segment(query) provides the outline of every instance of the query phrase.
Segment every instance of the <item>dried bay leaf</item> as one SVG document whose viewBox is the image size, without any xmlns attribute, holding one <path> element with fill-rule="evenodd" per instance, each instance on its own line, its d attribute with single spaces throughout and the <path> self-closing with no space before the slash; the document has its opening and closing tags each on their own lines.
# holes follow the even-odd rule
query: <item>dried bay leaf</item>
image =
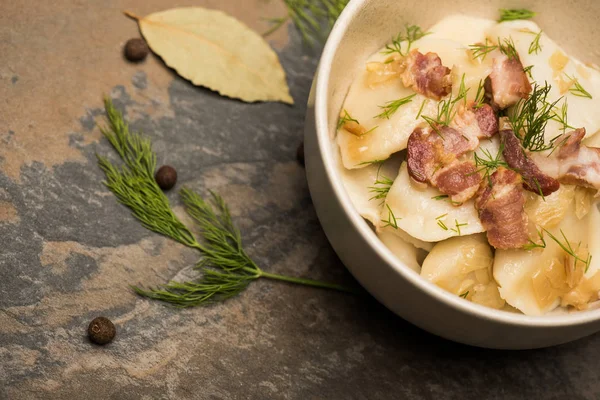
<svg viewBox="0 0 600 400">
<path fill-rule="evenodd" d="M 286 77 L 277 55 L 261 36 L 236 19 L 220 11 L 198 7 L 172 9 L 151 14 L 142 18 L 126 12 L 128 16 L 137 20 L 142 34 L 153 51 L 161 57 L 168 66 L 176 70 L 178 74 L 197 85 L 206 87 L 226 96 L 240 99 L 247 102 L 266 101 L 278 101 L 293 104 L 286 81 Z"/>
</svg>

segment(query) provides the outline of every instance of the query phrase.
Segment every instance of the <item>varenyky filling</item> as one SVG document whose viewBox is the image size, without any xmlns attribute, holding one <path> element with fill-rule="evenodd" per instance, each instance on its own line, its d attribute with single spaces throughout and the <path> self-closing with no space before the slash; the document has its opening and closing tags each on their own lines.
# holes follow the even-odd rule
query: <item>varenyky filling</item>
<svg viewBox="0 0 600 400">
<path fill-rule="evenodd" d="M 600 137 L 600 71 L 569 56 L 532 21 L 520 20 L 500 22 L 463 16 L 449 16 L 426 31 L 411 25 L 382 50 L 371 57 L 351 87 L 340 115 L 336 138 L 341 173 L 346 189 L 359 213 L 373 224 L 382 241 L 408 266 L 442 288 L 464 299 L 490 307 L 536 315 L 559 311 L 586 309 L 600 297 L 600 213 L 597 206 L 600 186 L 600 148 L 594 144 Z"/>
</svg>

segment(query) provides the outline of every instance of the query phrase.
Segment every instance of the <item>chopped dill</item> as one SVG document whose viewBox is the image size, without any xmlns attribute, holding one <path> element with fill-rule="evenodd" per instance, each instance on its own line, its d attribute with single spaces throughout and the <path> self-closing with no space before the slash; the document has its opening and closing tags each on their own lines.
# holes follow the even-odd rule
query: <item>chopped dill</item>
<svg viewBox="0 0 600 400">
<path fill-rule="evenodd" d="M 378 164 L 385 162 L 387 160 L 371 160 L 373 161 L 368 161 L 362 162 L 356 165 L 357 166 L 365 166 L 369 165 Z"/>
<path fill-rule="evenodd" d="M 425 36 L 430 34 L 430 32 L 423 32 L 419 26 L 413 25 L 407 25 L 405 28 L 406 33 L 400 32 L 396 38 L 392 39 L 392 43 L 387 45 L 385 49 L 382 53 L 387 55 L 397 53 L 402 56 L 406 56 L 409 52 L 413 43 L 417 40 Z M 406 43 L 406 44 L 403 50 L 403 44 Z"/>
<path fill-rule="evenodd" d="M 437 224 L 438 226 L 444 230 L 449 230 L 449 229 L 441 219 L 445 218 L 448 214 L 447 213 L 442 215 L 441 215 L 436 218 Z"/>
<path fill-rule="evenodd" d="M 422 113 L 426 103 L 428 102 L 428 99 L 424 99 L 419 110 L 417 115 L 415 119 L 416 120 L 418 120 L 420 117 Z"/>
<path fill-rule="evenodd" d="M 498 48 L 498 46 L 493 44 L 486 38 L 484 43 L 477 43 L 468 46 L 471 50 L 474 59 L 481 58 L 483 61 L 487 55 Z"/>
<path fill-rule="evenodd" d="M 468 223 L 459 223 L 455 218 L 455 228 L 451 228 L 450 230 L 455 232 L 456 233 L 460 236 L 461 236 L 461 232 L 460 228 L 466 226 L 468 226 Z"/>
<path fill-rule="evenodd" d="M 509 115 L 509 120 L 514 132 L 521 141 L 524 148 L 530 151 L 543 151 L 552 148 L 552 143 L 546 145 L 544 134 L 546 126 L 548 121 L 554 118 L 555 114 L 554 109 L 561 98 L 552 103 L 547 102 L 547 97 L 552 87 L 546 83 L 542 87 L 535 82 L 533 90 L 527 99 L 521 99 L 514 107 L 512 111 Z"/>
<path fill-rule="evenodd" d="M 458 205 L 462 204 L 462 203 L 454 201 L 447 195 L 439 195 L 431 198 L 432 199 L 439 201 L 442 201 L 440 200 L 446 201 L 452 204 L 453 205 Z"/>
<path fill-rule="evenodd" d="M 377 178 L 373 185 L 368 188 L 370 193 L 374 195 L 368 200 L 381 199 L 385 199 L 389 192 L 392 185 L 393 185 L 394 181 L 387 177 L 383 176 L 379 177 L 379 172 Z"/>
<path fill-rule="evenodd" d="M 467 291 L 463 293 L 458 296 L 462 298 L 465 299 L 466 299 L 469 294 L 469 291 Z"/>
<path fill-rule="evenodd" d="M 476 94 L 473 107 L 476 108 L 481 108 L 485 103 L 484 104 L 485 98 L 485 94 L 484 81 L 480 80 Z"/>
<path fill-rule="evenodd" d="M 589 254 L 588 258 L 584 260 L 577 255 L 571 244 L 564 233 L 562 229 L 560 231 L 562 236 L 565 242 L 563 243 L 551 233 L 544 228 L 543 229 L 548 235 L 553 240 L 568 254 L 573 257 L 575 261 L 574 266 L 576 267 L 578 261 L 583 263 L 586 267 L 585 271 L 587 271 L 591 262 L 592 256 L 593 255 Z"/>
<path fill-rule="evenodd" d="M 487 179 L 490 187 L 492 186 L 491 175 L 497 168 L 502 167 L 509 168 L 508 164 L 502 159 L 502 156 L 505 144 L 501 143 L 497 154 L 494 156 L 489 149 L 481 148 L 481 152 L 483 153 L 483 156 L 479 156 L 476 151 L 474 154 L 475 163 L 477 170 L 474 172 L 478 173 L 483 172 L 484 174 L 483 179 Z"/>
<path fill-rule="evenodd" d="M 390 204 L 386 204 L 386 207 L 388 211 L 388 219 L 386 220 L 381 221 L 386 223 L 382 226 L 384 227 L 388 227 L 389 226 L 395 229 L 399 229 L 398 228 L 397 220 L 402 218 L 396 218 L 392 210 L 389 205 Z"/>
<path fill-rule="evenodd" d="M 530 10 L 524 9 L 500 9 L 500 17 L 498 21 L 499 22 L 509 21 L 516 20 L 530 19 L 534 17 L 536 13 Z"/>
<path fill-rule="evenodd" d="M 459 87 L 459 90 L 457 96 L 452 102 L 452 104 L 457 104 L 460 100 L 464 100 L 464 104 L 466 105 L 467 99 L 467 94 L 470 88 L 466 88 L 465 81 L 465 74 L 463 73 Z"/>
<path fill-rule="evenodd" d="M 346 123 L 350 122 L 354 122 L 358 124 L 359 124 L 359 121 L 355 119 L 350 115 L 346 109 L 343 109 L 343 114 L 340 118 L 338 122 L 337 127 L 338 130 L 342 128 Z"/>
<path fill-rule="evenodd" d="M 529 238 L 529 243 L 522 248 L 525 250 L 532 250 L 536 248 L 546 248 L 546 243 L 545 239 L 543 235 L 543 232 L 536 229 L 536 231 L 540 240 L 540 243 L 537 243 L 530 239 Z"/>
<path fill-rule="evenodd" d="M 412 102 L 412 100 L 417 94 L 416 93 L 397 100 L 387 102 L 382 106 L 378 107 L 383 110 L 379 115 L 375 116 L 375 118 L 384 118 L 388 119 L 402 106 Z"/>
<path fill-rule="evenodd" d="M 554 113 L 551 119 L 561 124 L 562 126 L 563 133 L 565 133 L 567 129 L 575 129 L 575 128 L 569 125 L 568 122 L 568 107 L 567 100 L 566 98 L 560 110 L 559 111 L 557 107 L 554 108 Z"/>
<path fill-rule="evenodd" d="M 538 54 L 538 52 L 542 50 L 542 46 L 540 44 L 540 40 L 542 32 L 541 29 L 535 36 L 533 40 L 530 45 L 528 52 L 530 54 Z"/>
<path fill-rule="evenodd" d="M 582 86 L 577 78 L 573 76 L 570 76 L 565 73 L 565 76 L 572 82 L 573 86 L 569 90 L 570 93 L 578 97 L 582 97 L 592 99 L 592 95 L 586 90 Z"/>
<path fill-rule="evenodd" d="M 498 48 L 501 53 L 505 55 L 510 59 L 519 59 L 519 56 L 514 43 L 513 39 L 510 37 L 502 40 L 501 41 L 499 37 L 498 39 Z"/>
<path fill-rule="evenodd" d="M 533 78 L 531 72 L 531 71 L 533 67 L 533 65 L 529 65 L 531 66 L 524 67 L 523 71 L 527 74 L 529 78 L 533 80 Z"/>
</svg>

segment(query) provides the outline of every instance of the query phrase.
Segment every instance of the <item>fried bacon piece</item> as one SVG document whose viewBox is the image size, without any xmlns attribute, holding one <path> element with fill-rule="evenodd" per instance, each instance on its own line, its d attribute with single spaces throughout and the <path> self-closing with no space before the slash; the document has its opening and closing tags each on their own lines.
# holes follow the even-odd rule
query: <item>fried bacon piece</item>
<svg viewBox="0 0 600 400">
<path fill-rule="evenodd" d="M 481 178 L 473 162 L 469 161 L 459 162 L 457 158 L 469 151 L 476 149 L 479 143 L 477 139 L 471 140 L 455 129 L 447 126 L 436 126 L 437 131 L 430 127 L 424 128 L 417 128 L 411 135 L 408 141 L 408 151 L 407 162 L 409 175 L 417 182 L 430 184 L 438 188 L 441 192 L 450 196 L 453 202 L 461 203 L 472 197 L 477 191 Z"/>
<path fill-rule="evenodd" d="M 488 87 L 491 93 L 491 99 L 495 106 L 501 109 L 504 109 L 515 104 L 522 98 L 527 98 L 531 92 L 532 88 L 521 62 L 518 58 L 512 57 L 510 58 L 503 54 L 496 57 L 493 61 L 492 71 L 489 77 L 489 83 Z"/>
<path fill-rule="evenodd" d="M 478 108 L 471 106 L 465 106 L 461 104 L 458 106 L 456 115 L 452 121 L 451 125 L 461 132 L 460 133 L 473 139 L 489 138 L 495 135 L 498 131 L 498 119 L 494 111 L 490 105 L 484 104 Z"/>
<path fill-rule="evenodd" d="M 405 69 L 401 76 L 404 86 L 411 87 L 414 91 L 434 100 L 440 100 L 451 92 L 451 82 L 450 69 L 442 65 L 440 57 L 435 53 L 430 52 L 424 55 L 415 49 L 410 52 L 406 60 Z"/>
<path fill-rule="evenodd" d="M 503 155 L 508 166 L 519 173 L 522 177 L 524 182 L 523 187 L 529 191 L 547 196 L 559 189 L 560 185 L 558 181 L 542 172 L 534 162 L 528 157 L 523 148 L 520 141 L 510 129 L 500 131 L 500 135 L 503 146 Z"/>
<path fill-rule="evenodd" d="M 523 190 L 521 177 L 516 172 L 500 167 L 490 176 L 490 182 L 483 182 L 476 196 L 475 205 L 482 223 L 487 232 L 488 243 L 497 249 L 512 249 L 521 248 L 529 242 L 528 231 L 528 218 L 524 210 L 525 198 Z"/>
<path fill-rule="evenodd" d="M 571 184 L 588 187 L 596 189 L 600 189 L 600 148 L 589 147 L 581 144 L 582 139 L 587 135 L 584 127 L 565 134 L 555 140 L 558 150 L 550 155 L 536 154 L 532 155 L 533 159 L 541 170 L 564 184 Z"/>
</svg>

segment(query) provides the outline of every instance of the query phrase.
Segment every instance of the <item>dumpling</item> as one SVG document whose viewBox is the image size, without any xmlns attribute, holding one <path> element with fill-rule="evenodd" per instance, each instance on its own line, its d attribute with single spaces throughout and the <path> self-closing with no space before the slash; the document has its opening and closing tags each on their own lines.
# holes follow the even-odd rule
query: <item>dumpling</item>
<svg viewBox="0 0 600 400">
<path fill-rule="evenodd" d="M 406 163 L 402 163 L 399 173 L 386 198 L 386 204 L 391 211 L 391 217 L 396 219 L 398 227 L 413 237 L 426 242 L 435 242 L 457 236 L 485 232 L 480 221 L 472 200 L 458 206 L 453 205 L 445 199 L 437 199 L 441 192 L 429 186 L 421 187 L 412 183 L 408 173 Z"/>
<path fill-rule="evenodd" d="M 407 266 L 415 272 L 419 273 L 421 269 L 421 263 L 427 253 L 423 250 L 419 249 L 403 240 L 398 236 L 388 231 L 378 231 L 378 237 L 395 256 Z"/>
<path fill-rule="evenodd" d="M 589 255 L 593 256 L 587 268 L 584 261 L 574 261 L 549 234 L 544 233 L 546 248 L 529 250 L 497 250 L 494 262 L 494 276 L 500 287 L 500 294 L 509 304 L 527 315 L 542 315 L 552 310 L 561 304 L 561 299 L 574 290 L 596 277 L 600 264 L 600 235 L 597 231 L 597 227 L 600 222 L 600 214 L 595 204 L 588 214 L 581 220 L 575 215 L 574 206 L 571 201 L 563 219 L 548 231 L 565 246 L 571 246 L 581 260 L 588 260 Z M 596 297 L 600 286 L 596 290 Z"/>
<path fill-rule="evenodd" d="M 492 276 L 493 257 L 491 248 L 483 234 L 477 234 L 452 238 L 436 244 L 423 263 L 421 271 L 421 276 L 447 291 L 477 303 L 493 308 L 500 309 L 506 304 L 499 294 L 497 285 Z"/>
<path fill-rule="evenodd" d="M 495 43 L 499 38 L 502 40 L 508 38 L 512 39 L 524 67 L 533 66 L 530 72 L 534 81 L 543 86 L 545 81 L 552 86 L 547 101 L 551 103 L 563 97 L 556 106 L 558 111 L 567 100 L 568 108 L 568 124 L 576 128 L 585 127 L 587 132 L 587 137 L 594 135 L 600 128 L 600 117 L 596 111 L 600 106 L 600 72 L 588 66 L 573 58 L 569 58 L 561 48 L 542 31 L 539 40 L 539 49 L 532 45 L 533 41 L 541 30 L 539 26 L 532 21 L 518 20 L 500 23 L 488 30 L 488 37 Z M 547 142 L 562 133 L 562 125 L 556 121 L 550 119 L 544 133 Z M 569 91 L 572 82 L 570 78 L 576 78 L 583 88 L 592 95 L 592 99 L 575 95 Z"/>
</svg>

